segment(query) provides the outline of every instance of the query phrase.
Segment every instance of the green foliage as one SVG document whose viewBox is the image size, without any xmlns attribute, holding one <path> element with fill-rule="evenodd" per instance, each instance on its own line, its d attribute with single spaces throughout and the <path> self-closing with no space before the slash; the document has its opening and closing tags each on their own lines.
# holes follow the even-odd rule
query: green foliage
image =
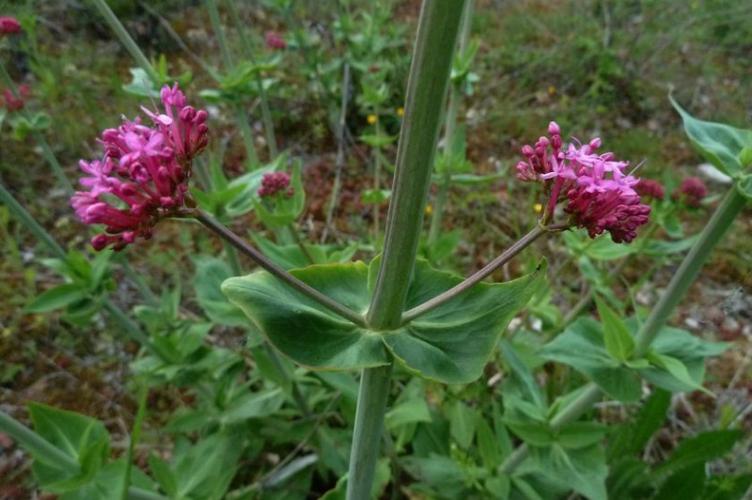
<svg viewBox="0 0 752 500">
<path fill-rule="evenodd" d="M 482 284 L 398 329 L 382 333 L 366 330 L 348 322 L 264 272 L 258 272 L 243 278 L 232 278 L 223 283 L 223 290 L 232 303 L 237 304 L 270 341 L 281 351 L 303 365 L 319 368 L 344 370 L 383 365 L 389 362 L 388 352 L 411 370 L 425 377 L 449 383 L 466 383 L 478 377 L 500 333 L 514 314 L 526 304 L 543 272 L 539 271 L 523 278 L 502 284 Z M 377 260 L 369 268 L 362 263 L 314 266 L 292 271 L 293 275 L 355 311 L 364 312 L 368 307 L 373 274 L 377 266 Z M 432 269 L 422 261 L 416 267 L 414 279 L 408 292 L 407 308 L 413 307 L 459 283 L 461 278 Z"/>
</svg>

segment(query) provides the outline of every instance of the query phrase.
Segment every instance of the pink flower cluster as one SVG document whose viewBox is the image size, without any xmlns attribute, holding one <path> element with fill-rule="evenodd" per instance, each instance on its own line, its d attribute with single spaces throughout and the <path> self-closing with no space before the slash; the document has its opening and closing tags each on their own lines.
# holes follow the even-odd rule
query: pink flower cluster
<svg viewBox="0 0 752 500">
<path fill-rule="evenodd" d="M 282 35 L 277 32 L 273 31 L 267 31 L 265 34 L 265 43 L 268 48 L 277 50 L 281 50 L 287 48 L 287 43 L 282 36 Z"/>
<path fill-rule="evenodd" d="M 650 206 L 643 204 L 635 188 L 639 179 L 625 173 L 629 162 L 617 161 L 612 153 L 597 153 L 602 141 L 597 137 L 585 145 L 575 144 L 563 145 L 560 128 L 555 122 L 550 122 L 548 129 L 549 137 L 540 137 L 534 146 L 526 145 L 521 149 L 525 159 L 517 164 L 517 175 L 521 180 L 542 182 L 549 196 L 545 217 L 549 218 L 553 216 L 556 205 L 564 198 L 567 202 L 564 211 L 570 215 L 572 224 L 587 229 L 590 237 L 594 237 L 608 230 L 615 243 L 630 242 L 636 237 L 636 230 L 648 221 Z"/>
<path fill-rule="evenodd" d="M 262 177 L 261 186 L 258 191 L 258 195 L 263 198 L 267 197 L 271 197 L 281 193 L 288 197 L 292 197 L 294 193 L 293 187 L 290 186 L 291 178 L 289 174 L 285 172 L 275 172 L 271 173 L 267 173 Z"/>
<path fill-rule="evenodd" d="M 187 105 L 184 95 L 176 84 L 172 88 L 165 86 L 161 92 L 164 114 L 141 108 L 153 122 L 153 126 L 144 125 L 140 118 L 125 120 L 119 128 L 103 130 L 101 138 L 105 153 L 103 159 L 88 162 L 81 159 L 80 168 L 86 175 L 79 182 L 88 190 L 75 192 L 71 204 L 80 220 L 87 224 L 103 224 L 106 230 L 91 240 L 92 246 L 98 251 L 110 246 L 119 251 L 139 237 L 146 239 L 151 237 L 154 226 L 161 218 L 177 215 L 184 206 L 193 158 L 205 148 L 208 140 L 207 113 Z"/>
<path fill-rule="evenodd" d="M 665 196 L 665 191 L 663 186 L 660 182 L 650 179 L 640 179 L 635 187 L 635 189 L 640 196 L 650 198 L 657 200 L 663 200 Z"/>
<path fill-rule="evenodd" d="M 23 84 L 18 87 L 18 97 L 9 89 L 3 89 L 3 101 L 2 105 L 10 112 L 22 110 L 30 94 L 30 89 L 28 85 Z"/>
<path fill-rule="evenodd" d="M 17 19 L 13 17 L 7 16 L 0 16 L 0 37 L 19 33 L 21 30 L 21 26 Z"/>
<path fill-rule="evenodd" d="M 678 188 L 674 192 L 672 196 L 675 199 L 684 202 L 689 207 L 696 208 L 700 206 L 702 199 L 708 195 L 708 190 L 704 182 L 699 177 L 688 177 L 683 180 Z"/>
</svg>

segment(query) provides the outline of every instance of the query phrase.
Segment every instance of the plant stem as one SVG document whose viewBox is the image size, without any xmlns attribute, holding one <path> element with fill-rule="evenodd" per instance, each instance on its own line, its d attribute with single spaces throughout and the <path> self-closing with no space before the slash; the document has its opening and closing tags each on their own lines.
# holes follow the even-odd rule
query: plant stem
<svg viewBox="0 0 752 500">
<path fill-rule="evenodd" d="M 383 423 L 391 382 L 392 364 L 386 366 L 364 369 L 360 381 L 349 466 L 347 494 L 347 500 L 367 500 L 370 496 L 376 461 L 379 455 L 380 445 L 383 429 Z"/>
<path fill-rule="evenodd" d="M 721 239 L 745 205 L 747 200 L 732 186 L 701 233 L 700 237 L 686 256 L 670 282 L 668 287 L 637 334 L 635 356 L 643 356 L 678 303 L 682 299 L 697 276 L 716 245 Z M 596 384 L 590 383 L 580 395 L 560 412 L 551 422 L 551 426 L 555 429 L 575 420 L 592 407 L 601 398 L 601 392 Z M 528 452 L 527 446 L 522 443 L 499 468 L 500 472 L 509 474 L 524 460 Z"/>
<path fill-rule="evenodd" d="M 158 75 L 149 61 L 114 13 L 107 4 L 105 0 L 92 0 L 93 3 L 122 44 L 140 67 L 144 70 L 155 85 L 159 85 L 161 83 Z"/>
<path fill-rule="evenodd" d="M 270 156 L 273 160 L 278 154 L 277 143 L 273 121 L 267 95 L 260 72 L 257 71 L 255 78 L 259 94 L 265 133 Z M 241 22 L 241 18 L 234 0 L 226 0 L 226 4 L 230 11 L 230 15 L 242 43 L 245 57 L 255 65 L 254 49 L 247 34 L 244 26 Z"/>
<path fill-rule="evenodd" d="M 673 276 L 666 290 L 640 329 L 637 334 L 635 355 L 640 356 L 645 353 L 647 349 L 670 316 L 672 312 L 685 295 L 691 285 L 696 279 L 716 244 L 721 241 L 724 235 L 746 204 L 747 200 L 733 185 L 728 191 L 701 234 L 698 240 L 692 247 Z"/>
<path fill-rule="evenodd" d="M 41 242 L 57 257 L 63 260 L 67 258 L 66 252 L 55 240 L 35 219 L 12 195 L 0 181 L 0 201 L 6 205 L 10 211 L 20 222 L 23 227 L 27 229 Z"/>
<path fill-rule="evenodd" d="M 0 410 L 0 428 L 11 437 L 36 459 L 50 465 L 60 466 L 75 473 L 80 470 L 79 464 L 68 455 L 33 431 L 16 420 L 4 412 Z"/>
<path fill-rule="evenodd" d="M 537 225 L 533 229 L 493 260 L 481 269 L 470 276 L 457 285 L 425 302 L 405 312 L 402 316 L 402 325 L 452 299 L 469 289 L 491 274 L 497 269 L 509 261 L 541 236 L 551 230 L 551 229 Z"/>
<path fill-rule="evenodd" d="M 342 94 L 341 99 L 340 112 L 336 130 L 337 142 L 337 152 L 335 160 L 335 177 L 326 216 L 326 223 L 321 238 L 321 243 L 325 242 L 332 223 L 334 211 L 339 197 L 339 193 L 341 186 L 341 177 L 345 162 L 345 129 L 349 94 L 350 70 L 349 64 L 345 61 L 343 69 Z"/>
<path fill-rule="evenodd" d="M 365 320 L 361 315 L 318 291 L 292 275 L 269 259 L 259 251 L 205 212 L 197 210 L 191 213 L 193 217 L 241 252 L 255 261 L 258 265 L 290 286 L 327 308 L 357 325 L 362 327 L 366 326 Z"/>
<path fill-rule="evenodd" d="M 80 473 L 80 465 L 68 455 L 29 428 L 19 422 L 3 411 L 0 411 L 0 429 L 12 438 L 36 460 L 59 469 L 63 469 L 72 475 Z M 164 496 L 131 486 L 128 490 L 128 499 L 133 500 L 168 500 Z"/>
<path fill-rule="evenodd" d="M 429 247 L 433 246 L 437 240 L 441 229 L 441 225 L 451 183 L 451 169 L 445 164 L 445 170 L 442 175 L 434 205 L 428 237 L 428 243 Z M 458 83 L 451 83 L 449 103 L 446 115 L 444 139 L 444 152 L 454 157 L 453 145 L 458 113 L 461 102 L 461 90 Z M 461 54 L 466 49 L 472 22 L 473 0 L 467 0 L 462 16 L 462 23 L 459 40 L 456 51 Z"/>
<path fill-rule="evenodd" d="M 439 129 L 442 105 L 448 83 L 452 55 L 465 0 L 423 0 L 408 84 L 404 120 L 400 135 L 392 197 L 388 213 L 384 249 L 368 315 L 368 324 L 372 329 L 385 330 L 399 326 L 416 255 Z M 348 475 L 347 500 L 367 500 L 370 496 L 390 384 L 391 365 L 362 370 Z"/>
<path fill-rule="evenodd" d="M 314 259 L 305 245 L 304 241 L 301 239 L 299 233 L 295 227 L 292 223 L 288 225 L 288 229 L 293 239 L 305 257 L 309 264 L 315 264 Z"/>
<path fill-rule="evenodd" d="M 58 181 L 68 193 L 72 193 L 74 190 L 72 185 L 67 178 L 63 169 L 45 138 L 43 134 L 37 130 L 32 130 L 32 135 L 42 151 L 42 155 L 51 167 L 53 174 L 57 177 Z M 17 87 L 7 71 L 4 64 L 0 60 L 0 74 L 5 84 L 15 98 L 20 99 L 20 95 Z M 31 118 L 25 108 L 23 108 L 17 112 L 30 121 Z"/>
<path fill-rule="evenodd" d="M 250 170 L 255 170 L 259 165 L 258 156 L 255 147 L 252 129 L 248 122 L 248 118 L 242 104 L 238 103 L 232 105 L 235 118 L 241 134 L 248 159 Z M 224 67 L 226 71 L 231 71 L 234 67 L 233 58 L 229 48 L 221 22 L 218 9 L 215 0 L 205 0 L 205 4 L 209 15 L 210 21 L 218 43 Z"/>
<path fill-rule="evenodd" d="M 384 250 L 368 316 L 369 324 L 379 329 L 395 328 L 399 325 L 416 254 L 439 130 L 442 105 L 446 92 L 454 47 L 465 0 L 424 0 L 408 85 L 404 119 L 400 134 L 391 203 L 388 211 Z"/>
</svg>

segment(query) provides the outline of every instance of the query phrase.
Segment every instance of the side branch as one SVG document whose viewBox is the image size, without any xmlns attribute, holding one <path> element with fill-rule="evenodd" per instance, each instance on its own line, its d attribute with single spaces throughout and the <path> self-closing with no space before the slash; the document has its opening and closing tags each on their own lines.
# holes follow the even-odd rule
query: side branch
<svg viewBox="0 0 752 500">
<path fill-rule="evenodd" d="M 357 325 L 363 327 L 367 327 L 363 316 L 342 304 L 334 300 L 295 277 L 287 271 L 273 262 L 259 251 L 208 214 L 200 210 L 197 210 L 190 215 L 214 232 L 238 250 L 253 260 L 261 267 L 290 286 L 327 308 Z"/>
</svg>

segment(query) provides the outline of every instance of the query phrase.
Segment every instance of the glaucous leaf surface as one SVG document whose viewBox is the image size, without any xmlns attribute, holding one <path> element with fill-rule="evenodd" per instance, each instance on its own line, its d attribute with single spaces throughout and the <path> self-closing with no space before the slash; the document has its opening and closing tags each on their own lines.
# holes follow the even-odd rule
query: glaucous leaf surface
<svg viewBox="0 0 752 500">
<path fill-rule="evenodd" d="M 274 346 L 300 364 L 320 369 L 340 370 L 357 369 L 387 364 L 393 355 L 409 370 L 430 379 L 446 383 L 469 383 L 479 376 L 501 332 L 514 315 L 527 303 L 544 271 L 540 269 L 534 273 L 509 282 L 495 284 L 483 283 L 403 326 L 390 331 L 374 331 L 354 325 L 263 271 L 243 277 L 231 278 L 224 282 L 222 288 L 230 301 L 239 306 Z M 378 266 L 377 258 L 369 268 L 362 262 L 327 265 L 317 265 L 291 271 L 298 278 L 332 298 L 364 315 L 369 305 L 371 292 Z M 414 307 L 459 283 L 462 277 L 432 269 L 426 262 L 421 261 L 416 264 L 413 281 L 408 292 L 406 309 Z"/>
</svg>

